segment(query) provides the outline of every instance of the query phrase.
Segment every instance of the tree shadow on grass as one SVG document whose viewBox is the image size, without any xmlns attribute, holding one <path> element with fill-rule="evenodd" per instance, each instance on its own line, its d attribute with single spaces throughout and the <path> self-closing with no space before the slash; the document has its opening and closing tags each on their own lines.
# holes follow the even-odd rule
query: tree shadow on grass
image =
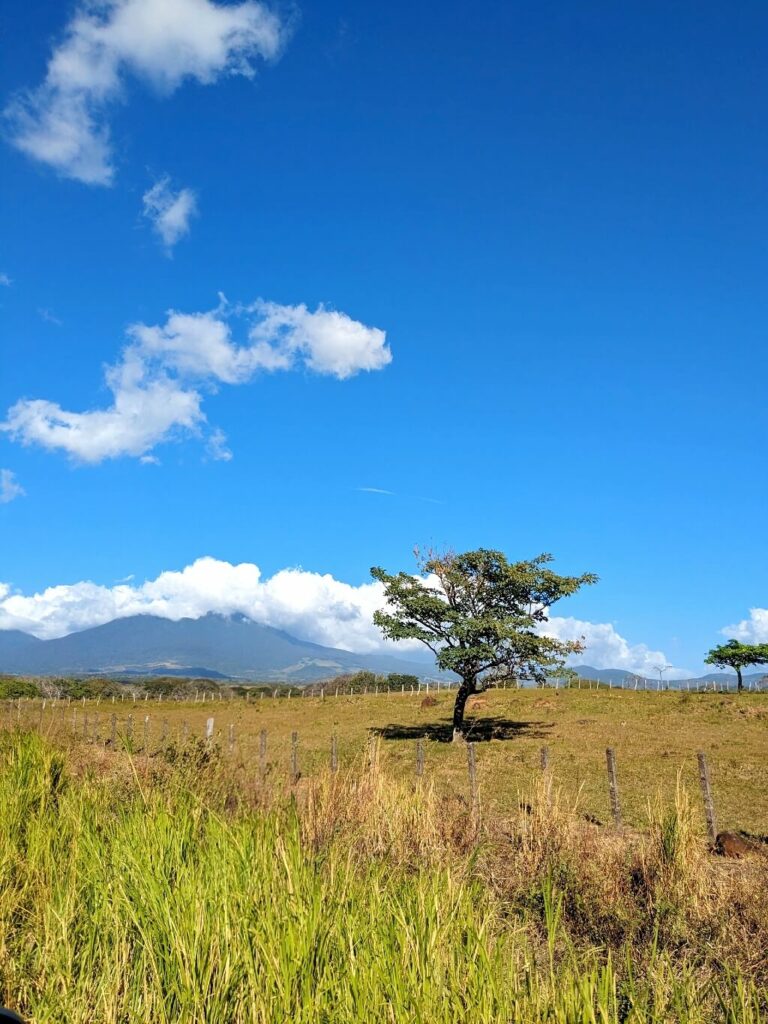
<svg viewBox="0 0 768 1024">
<path fill-rule="evenodd" d="M 540 721 L 516 721 L 499 716 L 490 716 L 481 718 L 465 718 L 465 738 L 470 742 L 484 742 L 492 740 L 510 740 L 522 737 L 537 739 L 546 739 L 554 724 Z M 375 734 L 386 740 L 426 739 L 439 742 L 451 742 L 453 738 L 452 718 L 440 722 L 408 724 L 393 723 L 371 730 Z"/>
</svg>

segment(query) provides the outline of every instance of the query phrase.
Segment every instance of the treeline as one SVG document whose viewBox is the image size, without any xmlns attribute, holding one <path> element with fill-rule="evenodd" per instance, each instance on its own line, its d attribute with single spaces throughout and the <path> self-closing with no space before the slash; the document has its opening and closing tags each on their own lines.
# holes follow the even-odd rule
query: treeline
<svg viewBox="0 0 768 1024">
<path fill-rule="evenodd" d="M 140 699 L 186 700 L 204 695 L 258 699 L 261 694 L 278 697 L 307 692 L 312 694 L 327 693 L 369 693 L 418 689 L 420 680 L 416 675 L 403 673 L 378 674 L 368 671 L 360 671 L 312 683 L 292 684 L 279 682 L 229 683 L 204 678 L 156 677 L 143 677 L 124 680 L 101 677 L 45 677 L 35 678 L 0 675 L 0 700 L 32 698 L 87 700 L 134 696 Z"/>
<path fill-rule="evenodd" d="M 340 693 L 369 693 L 394 691 L 401 692 L 404 688 L 407 693 L 412 689 L 417 690 L 420 682 L 419 677 L 414 674 L 400 673 L 378 674 L 368 670 L 361 670 L 354 673 L 349 673 L 306 685 L 301 689 L 306 689 L 313 693 L 319 693 L 322 689 L 327 694 L 335 693 L 337 688 Z"/>
<path fill-rule="evenodd" d="M 0 676 L 0 700 L 40 697 L 50 699 L 107 699 L 112 697 L 129 696 L 171 699 L 194 698 L 195 694 L 225 692 L 229 695 L 244 695 L 252 691 L 253 687 L 241 686 L 222 686 L 213 680 L 201 678 L 156 677 L 124 681 L 116 679 L 93 677 L 44 677 L 36 678 L 9 676 Z"/>
</svg>

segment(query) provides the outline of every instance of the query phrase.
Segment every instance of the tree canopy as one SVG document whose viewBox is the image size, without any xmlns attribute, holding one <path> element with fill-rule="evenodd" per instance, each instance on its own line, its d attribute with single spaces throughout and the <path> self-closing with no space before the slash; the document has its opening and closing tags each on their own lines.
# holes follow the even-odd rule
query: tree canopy
<svg viewBox="0 0 768 1024">
<path fill-rule="evenodd" d="M 459 554 L 431 554 L 419 562 L 419 575 L 402 572 L 392 576 L 379 566 L 371 568 L 372 577 L 383 584 L 387 600 L 386 609 L 374 613 L 374 620 L 386 637 L 394 640 L 417 639 L 433 651 L 439 668 L 456 673 L 461 679 L 454 710 L 454 734 L 462 733 L 464 709 L 469 695 L 477 691 L 478 680 L 496 672 L 541 681 L 561 667 L 566 656 L 584 649 L 578 640 L 561 641 L 540 631 L 546 622 L 549 608 L 557 601 L 598 580 L 595 573 L 564 577 L 547 568 L 553 557 L 546 553 L 529 560 L 511 563 L 501 551 L 480 549 Z"/>
<path fill-rule="evenodd" d="M 725 643 L 717 646 L 710 650 L 704 660 L 706 664 L 714 665 L 721 668 L 728 667 L 736 671 L 739 691 L 743 690 L 743 669 L 752 665 L 768 664 L 768 644 L 747 644 L 735 639 L 730 639 Z"/>
</svg>

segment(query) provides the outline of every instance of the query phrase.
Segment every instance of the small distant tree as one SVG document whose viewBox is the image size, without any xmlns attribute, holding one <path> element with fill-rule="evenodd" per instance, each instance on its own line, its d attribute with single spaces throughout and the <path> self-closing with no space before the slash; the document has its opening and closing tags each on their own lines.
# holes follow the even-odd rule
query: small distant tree
<svg viewBox="0 0 768 1024">
<path fill-rule="evenodd" d="M 426 559 L 419 559 L 420 576 L 402 572 L 392 576 L 379 567 L 371 568 L 372 577 L 383 584 L 387 602 L 386 609 L 374 613 L 374 620 L 387 638 L 394 640 L 417 639 L 433 651 L 439 668 L 456 673 L 460 678 L 453 714 L 454 740 L 462 736 L 466 702 L 485 676 L 503 674 L 533 678 L 538 682 L 562 667 L 565 657 L 584 648 L 579 641 L 561 641 L 538 632 L 539 627 L 546 622 L 549 608 L 558 600 L 598 580 L 591 572 L 577 577 L 560 576 L 547 567 L 553 556 L 544 553 L 531 560 L 510 563 L 501 551 L 480 549 L 463 553 L 430 554 Z"/>
<path fill-rule="evenodd" d="M 731 639 L 725 643 L 717 646 L 710 650 L 705 659 L 705 664 L 712 665 L 722 668 L 730 668 L 736 671 L 739 692 L 744 690 L 742 670 L 750 666 L 768 664 L 768 644 L 745 644 L 735 639 Z"/>
</svg>

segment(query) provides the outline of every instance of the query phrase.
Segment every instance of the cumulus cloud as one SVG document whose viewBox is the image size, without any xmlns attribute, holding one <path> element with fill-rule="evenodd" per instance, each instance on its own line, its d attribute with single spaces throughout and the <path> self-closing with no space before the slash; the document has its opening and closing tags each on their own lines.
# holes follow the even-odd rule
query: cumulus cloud
<svg viewBox="0 0 768 1024">
<path fill-rule="evenodd" d="M 195 192 L 188 188 L 183 188 L 176 192 L 171 189 L 169 177 L 164 177 L 153 185 L 143 196 L 143 214 L 152 224 L 154 230 L 161 240 L 168 254 L 179 240 L 190 232 L 190 220 L 197 212 L 197 201 Z"/>
<path fill-rule="evenodd" d="M 247 563 L 234 564 L 204 556 L 180 571 L 167 571 L 137 586 L 124 582 L 108 587 L 88 582 L 53 587 L 32 596 L 12 592 L 9 586 L 0 584 L 0 629 L 17 628 L 47 639 L 136 614 L 152 614 L 175 620 L 186 617 L 197 618 L 208 613 L 243 614 L 255 621 L 281 629 L 306 640 L 359 653 L 367 653 L 393 649 L 372 622 L 373 612 L 385 605 L 382 585 L 373 581 L 356 586 L 337 580 L 332 576 L 289 567 L 264 580 L 257 564 Z M 610 625 L 556 617 L 550 619 L 545 631 L 564 640 L 585 637 L 587 649 L 581 659 L 596 667 L 613 667 L 648 675 L 654 674 L 654 665 L 667 662 L 665 656 L 640 644 L 632 645 Z M 424 650 L 416 640 L 396 645 L 403 653 Z"/>
<path fill-rule="evenodd" d="M 265 369 L 286 368 L 302 360 L 310 370 L 344 379 L 362 370 L 377 370 L 391 362 L 391 352 L 386 346 L 385 333 L 381 330 L 367 327 L 341 312 L 325 309 L 322 305 L 313 313 L 303 304 L 292 306 L 260 301 L 252 308 L 259 316 L 250 333 L 253 353 Z"/>
<path fill-rule="evenodd" d="M 224 301 L 215 311 L 187 314 L 170 310 L 163 325 L 132 324 L 127 331 L 128 341 L 118 362 L 106 369 L 106 383 L 114 398 L 110 407 L 79 412 L 65 410 L 57 403 L 43 399 L 20 399 L 10 410 L 0 429 L 22 443 L 65 452 L 78 462 L 93 463 L 121 456 L 133 456 L 149 462 L 154 446 L 174 438 L 202 433 L 207 421 L 201 407 L 205 392 L 221 384 L 243 384 L 260 371 L 288 370 L 299 366 L 344 380 L 359 372 L 380 369 L 392 361 L 384 332 L 321 306 L 313 313 L 304 306 L 284 306 L 260 301 L 248 307 L 229 308 Z M 225 460 L 232 458 L 222 431 L 214 429 L 208 437 L 208 452 L 213 458 Z M 244 345 L 233 339 L 233 324 L 246 320 Z"/>
<path fill-rule="evenodd" d="M 0 504 L 6 504 L 25 494 L 23 487 L 19 484 L 15 476 L 14 472 L 8 469 L 0 469 Z"/>
<path fill-rule="evenodd" d="M 725 637 L 737 639 L 745 643 L 768 643 L 768 608 L 751 608 L 749 618 L 742 620 L 736 624 L 724 627 L 721 632 Z"/>
<path fill-rule="evenodd" d="M 278 57 L 287 33 L 286 25 L 262 4 L 253 0 L 234 4 L 216 3 L 209 0 L 88 0 L 82 3 L 65 29 L 63 39 L 52 52 L 43 84 L 16 97 L 5 111 L 14 144 L 27 155 L 51 166 L 63 175 L 90 184 L 110 185 L 114 172 L 108 122 L 109 110 L 124 96 L 126 79 L 130 74 L 149 82 L 159 93 L 170 94 L 189 78 L 208 85 L 224 75 L 253 76 L 257 58 L 269 60 Z"/>
<path fill-rule="evenodd" d="M 624 669 L 628 672 L 650 677 L 657 677 L 659 665 L 668 666 L 668 659 L 663 652 L 650 649 L 644 644 L 631 644 L 609 623 L 595 623 L 568 617 L 551 617 L 541 631 L 560 640 L 584 640 L 585 651 L 569 659 L 570 664 L 588 664 L 596 669 L 611 668 Z M 670 666 L 665 672 L 665 679 L 689 678 L 690 674 L 686 669 L 677 669 Z"/>
</svg>

